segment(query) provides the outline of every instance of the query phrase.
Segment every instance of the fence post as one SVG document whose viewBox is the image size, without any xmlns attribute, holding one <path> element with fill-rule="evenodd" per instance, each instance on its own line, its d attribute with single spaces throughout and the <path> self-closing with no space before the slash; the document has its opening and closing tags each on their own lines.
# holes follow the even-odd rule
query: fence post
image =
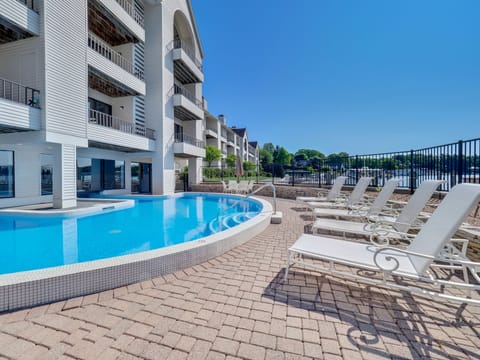
<svg viewBox="0 0 480 360">
<path fill-rule="evenodd" d="M 458 147 L 457 152 L 458 156 L 457 161 L 457 184 L 459 184 L 463 182 L 463 171 L 464 173 L 463 164 L 463 142 L 461 139 L 458 143 Z"/>
<path fill-rule="evenodd" d="M 413 194 L 415 190 L 415 186 L 414 171 L 414 166 L 413 162 L 414 158 L 414 152 L 412 149 L 410 152 L 410 177 L 409 175 L 410 181 L 410 190 L 411 194 Z"/>
<path fill-rule="evenodd" d="M 321 167 L 319 163 L 318 176 L 318 187 L 321 188 L 321 171 L 322 165 Z"/>
<path fill-rule="evenodd" d="M 358 155 L 356 155 L 355 157 L 355 161 L 356 177 L 356 183 L 358 183 L 359 179 L 359 174 L 360 176 L 359 170 L 359 166 Z"/>
<path fill-rule="evenodd" d="M 274 184 L 275 172 L 275 163 L 273 163 L 272 166 L 272 184 Z"/>
<path fill-rule="evenodd" d="M 295 170 L 296 169 L 292 168 L 292 186 L 295 186 Z"/>
</svg>

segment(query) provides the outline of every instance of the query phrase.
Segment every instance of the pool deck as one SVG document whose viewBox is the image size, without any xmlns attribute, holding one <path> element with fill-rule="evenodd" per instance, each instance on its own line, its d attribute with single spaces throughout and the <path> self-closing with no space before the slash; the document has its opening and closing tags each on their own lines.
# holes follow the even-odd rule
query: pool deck
<svg viewBox="0 0 480 360">
<path fill-rule="evenodd" d="M 458 306 L 365 285 L 332 277 L 315 276 L 306 271 L 293 268 L 287 286 L 280 282 L 286 260 L 287 248 L 307 228 L 310 221 L 304 219 L 293 201 L 278 200 L 278 210 L 283 212 L 283 224 L 270 226 L 264 232 L 246 243 L 208 262 L 162 277 L 113 290 L 38 307 L 0 315 L 0 359 L 191 359 L 195 360 L 208 359 L 388 359 L 480 359 L 480 306 L 467 305 L 456 319 Z"/>
</svg>

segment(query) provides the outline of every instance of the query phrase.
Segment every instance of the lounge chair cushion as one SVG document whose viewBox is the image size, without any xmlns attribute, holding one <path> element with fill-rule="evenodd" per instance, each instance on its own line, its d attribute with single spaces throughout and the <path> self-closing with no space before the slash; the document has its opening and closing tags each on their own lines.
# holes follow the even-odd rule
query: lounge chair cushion
<svg viewBox="0 0 480 360">
<path fill-rule="evenodd" d="M 288 250 L 305 255 L 309 257 L 321 259 L 328 261 L 330 260 L 341 264 L 359 267 L 378 271 L 378 267 L 375 265 L 374 258 L 375 251 L 380 249 L 374 245 L 342 240 L 308 234 L 303 234 Z M 399 262 L 399 268 L 393 273 L 397 275 L 418 276 L 418 273 L 407 255 L 392 251 L 386 251 L 377 257 L 378 262 L 388 268 L 392 266 L 392 262 L 388 262 L 385 258 L 390 255 L 394 255 Z"/>
</svg>

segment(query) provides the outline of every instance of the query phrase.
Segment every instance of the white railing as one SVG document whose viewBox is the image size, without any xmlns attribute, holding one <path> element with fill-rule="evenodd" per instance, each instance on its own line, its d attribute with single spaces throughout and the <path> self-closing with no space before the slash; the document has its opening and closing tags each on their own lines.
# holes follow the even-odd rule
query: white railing
<svg viewBox="0 0 480 360">
<path fill-rule="evenodd" d="M 149 138 L 153 140 L 155 139 L 155 131 L 134 123 L 120 119 L 111 115 L 91 109 L 89 111 L 89 123 L 96 124 L 105 127 L 114 129 L 125 133 L 137 135 Z"/>
<path fill-rule="evenodd" d="M 134 19 L 143 29 L 144 25 L 144 16 L 137 11 L 130 1 L 126 0 L 116 0 L 116 2 Z"/>
<path fill-rule="evenodd" d="M 88 38 L 88 46 L 93 50 L 117 65 L 134 76 L 143 81 L 144 79 L 144 73 L 139 68 L 135 66 L 129 61 L 119 53 L 110 47 L 110 45 L 100 38 L 93 33 L 89 33 Z"/>
<path fill-rule="evenodd" d="M 188 90 L 184 87 L 177 84 L 174 84 L 174 85 L 171 89 L 167 95 L 170 97 L 174 95 L 183 95 L 201 109 L 203 110 L 203 102 L 195 97 L 194 93 Z"/>
<path fill-rule="evenodd" d="M 195 64 L 199 70 L 203 72 L 203 69 L 202 62 L 196 57 L 194 49 L 193 49 L 184 42 L 178 39 L 177 39 L 170 42 L 167 47 L 167 51 L 169 51 L 173 49 L 182 49 L 187 55 Z"/>
<path fill-rule="evenodd" d="M 205 142 L 194 137 L 180 133 L 175 133 L 174 142 L 177 143 L 185 143 L 201 148 L 205 148 Z"/>
</svg>

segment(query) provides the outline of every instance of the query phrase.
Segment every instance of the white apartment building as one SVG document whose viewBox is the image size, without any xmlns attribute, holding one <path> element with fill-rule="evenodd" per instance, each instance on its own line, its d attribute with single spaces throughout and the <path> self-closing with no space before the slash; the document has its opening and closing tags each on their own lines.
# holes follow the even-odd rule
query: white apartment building
<svg viewBox="0 0 480 360">
<path fill-rule="evenodd" d="M 205 155 L 202 85 L 204 78 L 202 67 L 203 52 L 190 0 L 2 0 L 0 8 L 0 207 L 52 202 L 57 209 L 76 206 L 77 192 L 102 192 L 108 194 L 136 193 L 169 194 L 175 191 L 175 161 L 180 158 L 188 164 L 190 183 L 200 183 L 202 159 Z"/>
<path fill-rule="evenodd" d="M 246 128 L 228 127 L 225 115 L 219 115 L 217 118 L 206 110 L 205 113 L 205 131 L 206 145 L 214 146 L 220 150 L 222 154 L 222 159 L 211 165 L 215 167 L 219 167 L 222 165 L 222 161 L 230 154 L 234 154 L 244 161 L 250 161 L 258 165 L 259 157 L 258 142 L 249 142 Z"/>
</svg>

